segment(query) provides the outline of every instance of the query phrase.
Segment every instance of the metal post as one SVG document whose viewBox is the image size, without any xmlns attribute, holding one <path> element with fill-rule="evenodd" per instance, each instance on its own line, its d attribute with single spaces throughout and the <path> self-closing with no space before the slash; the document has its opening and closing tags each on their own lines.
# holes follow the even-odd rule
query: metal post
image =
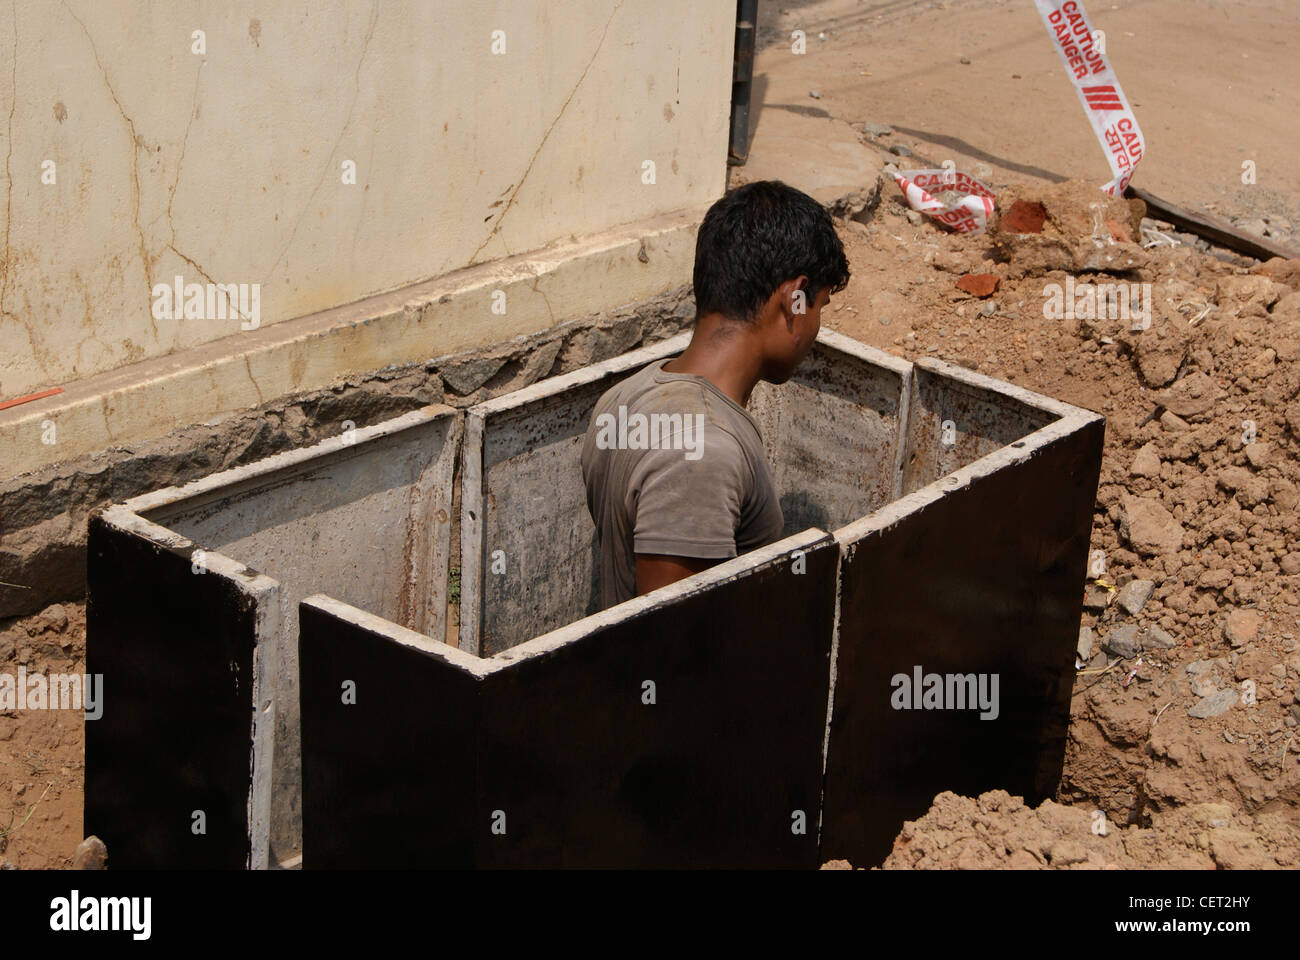
<svg viewBox="0 0 1300 960">
<path fill-rule="evenodd" d="M 757 0 L 737 0 L 737 18 L 734 51 L 732 105 L 730 123 L 729 164 L 742 166 L 747 160 L 752 75 L 756 28 Z"/>
</svg>

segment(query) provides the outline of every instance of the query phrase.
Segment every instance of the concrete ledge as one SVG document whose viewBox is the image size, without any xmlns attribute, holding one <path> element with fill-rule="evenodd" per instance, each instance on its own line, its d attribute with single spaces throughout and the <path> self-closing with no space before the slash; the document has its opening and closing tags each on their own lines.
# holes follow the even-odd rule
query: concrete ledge
<svg viewBox="0 0 1300 960">
<path fill-rule="evenodd" d="M 396 364 L 419 361 L 540 331 L 566 320 L 649 298 L 680 285 L 692 271 L 695 232 L 708 206 L 699 206 L 476 267 L 326 311 L 283 322 L 72 383 L 60 395 L 0 411 L 0 460 L 14 476 L 115 445 L 136 443 L 163 435 L 178 426 L 211 421 L 289 393 L 322 387 L 341 376 Z M 506 294 L 506 314 L 492 313 L 497 290 Z M 49 423 L 54 425 L 54 443 L 42 442 Z"/>
<path fill-rule="evenodd" d="M 729 168 L 729 186 L 765 179 L 779 179 L 807 193 L 828 208 L 833 215 L 865 221 L 875 209 L 881 197 L 883 161 L 877 151 L 863 144 L 861 136 L 846 122 L 829 116 L 798 111 L 820 111 L 820 108 L 766 103 L 754 115 L 754 129 L 748 159 L 744 165 Z"/>
</svg>

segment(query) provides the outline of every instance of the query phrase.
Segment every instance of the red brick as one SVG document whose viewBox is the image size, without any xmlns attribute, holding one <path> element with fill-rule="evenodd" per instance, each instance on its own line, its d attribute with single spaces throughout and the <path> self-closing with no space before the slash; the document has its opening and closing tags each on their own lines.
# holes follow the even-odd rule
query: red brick
<svg viewBox="0 0 1300 960">
<path fill-rule="evenodd" d="M 986 298 L 992 295 L 998 288 L 1001 280 L 994 274 L 966 274 L 959 279 L 956 284 L 958 288 L 977 297 Z"/>
<path fill-rule="evenodd" d="M 1029 201 L 1017 200 L 1011 206 L 1001 217 L 1000 225 L 1003 230 L 1020 233 L 1041 233 L 1046 217 L 1046 210 L 1041 203 Z"/>
</svg>

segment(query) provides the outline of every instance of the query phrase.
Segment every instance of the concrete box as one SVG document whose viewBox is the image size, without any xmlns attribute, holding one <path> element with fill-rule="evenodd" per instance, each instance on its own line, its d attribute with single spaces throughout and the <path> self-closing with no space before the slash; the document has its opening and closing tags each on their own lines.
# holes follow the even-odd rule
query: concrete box
<svg viewBox="0 0 1300 960">
<path fill-rule="evenodd" d="M 462 421 L 450 407 L 433 406 L 311 446 L 141 497 L 108 509 L 91 523 L 88 551 L 88 669 L 105 676 L 105 714 L 87 726 L 86 828 L 114 846 L 115 866 L 271 866 L 300 852 L 301 820 L 297 629 L 298 602 L 322 590 L 415 629 L 438 633 L 444 629 L 454 466 Z M 207 833 L 195 834 L 191 820 L 193 811 L 204 811 Z"/>
<path fill-rule="evenodd" d="M 91 794 L 114 752 L 148 748 L 161 717 L 208 723 L 181 699 L 154 707 L 125 668 L 155 657 L 225 705 L 201 734 L 224 747 L 186 776 L 225 792 L 231 824 L 243 824 L 254 867 L 295 852 L 300 809 L 304 866 L 815 865 L 819 856 L 877 863 L 905 818 L 919 815 L 939 790 L 1004 788 L 1043 797 L 1059 778 L 1081 592 L 1104 423 L 1101 417 L 937 361 L 907 362 L 826 330 L 789 384 L 757 386 L 751 400 L 786 518 L 786 540 L 607 611 L 597 611 L 598 554 L 578 459 L 596 398 L 619 379 L 686 346 L 681 336 L 468 409 L 459 471 L 461 572 L 458 649 L 443 643 L 452 477 L 460 414 L 426 413 L 427 443 L 402 441 L 408 417 L 357 434 L 350 485 L 370 478 L 395 498 L 389 521 L 412 531 L 375 536 L 371 502 L 322 489 L 303 498 L 300 480 L 334 477 L 324 459 L 343 455 L 329 444 L 293 454 L 295 475 L 256 465 L 257 520 L 230 515 L 248 478 L 235 471 L 109 510 L 92 531 L 91 650 L 104 646 L 110 716 L 114 685 L 133 685 L 142 723 L 105 726 L 88 745 L 87 808 L 129 821 L 132 804 Z M 944 676 L 999 675 L 1000 715 L 985 721 L 968 709 L 895 709 L 896 678 L 915 669 Z M 178 654 L 172 638 L 191 629 L 192 608 L 217 636 Z M 185 574 L 195 542 L 230 556 L 208 556 L 208 580 Z M 303 794 L 297 793 L 296 687 L 301 667 Z M 192 845 L 178 841 L 148 862 L 195 863 Z M 132 555 L 133 582 L 99 558 Z M 265 702 L 278 712 L 273 756 L 266 733 Z M 162 759 L 148 774 L 168 784 L 179 775 Z M 313 554 L 308 536 L 337 537 L 329 552 Z M 656 703 L 640 702 L 643 682 L 655 681 Z M 405 469 L 388 462 L 401 449 L 414 458 Z M 438 517 L 427 536 L 414 517 Z M 280 530 L 298 529 L 292 551 Z"/>
<path fill-rule="evenodd" d="M 937 361 L 906 362 L 826 331 L 791 383 L 757 387 L 749 408 L 759 423 L 790 532 L 835 529 L 843 564 L 834 576 L 841 605 L 834 638 L 833 724 L 818 747 L 788 730 L 768 745 L 774 753 L 819 751 L 827 767 L 821 854 L 878 863 L 905 817 L 920 815 L 936 792 L 959 783 L 1042 796 L 1059 780 L 1084 564 L 1100 457 L 1101 417 Z M 317 597 L 311 624 L 321 666 L 320 723 L 308 722 L 322 746 L 306 789 L 329 801 L 308 830 L 306 865 L 394 864 L 396 853 L 379 840 L 408 816 L 387 792 L 355 807 L 357 746 L 351 747 L 357 707 L 339 702 L 341 643 L 404 646 L 410 669 L 457 677 L 473 703 L 499 702 L 454 739 L 476 744 L 461 760 L 475 771 L 474 799 L 457 798 L 468 825 L 455 829 L 460 865 L 742 863 L 720 855 L 656 861 L 621 844 L 626 836 L 648 836 L 614 815 L 616 793 L 597 811 L 557 786 L 573 781 L 556 773 L 564 740 L 532 738 L 530 750 L 504 747 L 489 730 L 506 715 L 529 732 L 537 725 L 601 731 L 620 715 L 601 678 L 583 677 L 566 665 L 566 697 L 553 697 L 542 681 L 495 702 L 492 692 L 513 676 L 513 658 L 564 645 L 563 636 L 615 647 L 614 626 L 594 629 L 598 556 L 577 460 L 596 397 L 618 379 L 685 346 L 682 338 L 493 400 L 468 412 L 462 492 L 462 652 L 452 654 Z M 1005 719 L 969 726 L 969 712 L 903 713 L 890 708 L 891 678 L 923 653 L 931 654 L 924 672 L 997 672 L 1006 682 Z M 513 789 L 556 798 L 541 821 L 552 845 L 494 839 L 487 829 L 495 794 L 480 784 L 498 749 L 512 755 Z M 689 636 L 672 604 L 614 608 L 599 618 L 644 616 L 648 633 L 707 651 L 711 635 Z M 636 746 L 621 740 L 620 750 L 587 750 L 583 772 L 628 789 L 625 761 L 640 755 Z M 719 624 L 743 622 L 725 583 L 700 584 Z M 580 807 L 585 821 L 606 823 L 611 831 L 585 853 L 568 826 Z M 750 642 L 780 634 L 785 595 L 763 597 L 767 617 Z M 358 743 L 393 742 L 395 724 L 382 709 Z M 446 838 L 406 849 L 402 863 L 437 863 Z M 695 800 L 699 822 L 720 822 L 716 783 Z M 807 684 L 790 684 L 782 705 L 808 715 Z M 975 478 L 995 477 L 995 498 L 970 507 Z M 752 833 L 749 864 L 783 862 Z M 344 822 L 382 823 L 388 825 L 366 840 L 338 828 Z M 437 791 L 436 776 L 402 787 L 416 797 Z M 796 634 L 785 647 L 789 666 L 805 653 Z M 934 605 L 927 591 L 940 581 L 954 596 Z M 483 660 L 464 659 L 476 624 Z M 402 721 L 416 731 L 441 723 L 427 717 Z M 714 743 L 715 764 L 738 748 Z M 673 850 L 673 836 L 659 836 L 653 849 Z M 434 703 L 419 707 L 438 716 L 451 711 Z M 329 846 L 315 859 L 312 837 Z"/>
</svg>

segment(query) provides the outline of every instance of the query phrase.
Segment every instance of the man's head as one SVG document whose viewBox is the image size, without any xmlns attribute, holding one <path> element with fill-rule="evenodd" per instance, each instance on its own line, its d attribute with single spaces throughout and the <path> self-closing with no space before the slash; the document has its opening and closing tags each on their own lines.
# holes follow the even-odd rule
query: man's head
<svg viewBox="0 0 1300 960">
<path fill-rule="evenodd" d="M 828 212 L 813 198 L 779 181 L 760 181 L 740 186 L 717 201 L 706 214 L 698 231 L 693 278 L 698 320 L 711 314 L 723 318 L 722 335 L 742 330 L 757 339 L 763 354 L 763 379 L 777 383 L 787 381 L 812 346 L 820 325 L 820 311 L 833 295 L 846 287 L 850 274 L 847 259 Z"/>
</svg>

